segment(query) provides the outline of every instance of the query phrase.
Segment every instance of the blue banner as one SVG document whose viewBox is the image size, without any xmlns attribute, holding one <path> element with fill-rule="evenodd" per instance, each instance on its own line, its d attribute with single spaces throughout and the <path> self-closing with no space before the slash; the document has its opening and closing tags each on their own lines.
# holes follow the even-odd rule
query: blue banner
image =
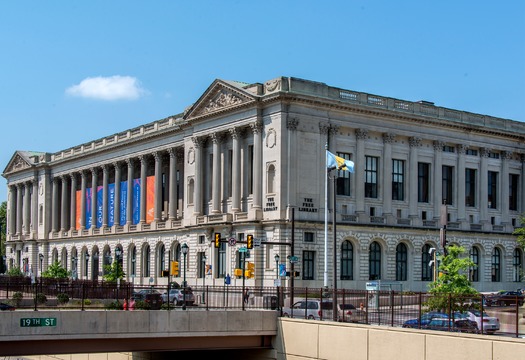
<svg viewBox="0 0 525 360">
<path fill-rule="evenodd" d="M 110 227 L 114 225 L 115 215 L 115 185 L 116 184 L 112 183 L 108 185 L 108 226 Z"/>
<path fill-rule="evenodd" d="M 122 227 L 126 224 L 127 218 L 127 192 L 128 194 L 127 187 L 127 181 L 122 181 L 121 183 L 120 196 L 120 216 L 119 223 Z"/>
<path fill-rule="evenodd" d="M 85 212 L 86 216 L 85 223 L 85 229 L 90 229 L 92 224 L 92 207 L 91 202 L 93 197 L 92 196 L 92 188 L 86 188 L 86 192 L 85 195 L 86 199 L 85 204 Z"/>
<path fill-rule="evenodd" d="M 138 178 L 133 180 L 133 224 L 138 224 L 140 221 L 140 200 L 141 186 L 141 182 L 140 178 Z"/>
<path fill-rule="evenodd" d="M 96 202 L 97 200 L 96 207 L 97 211 L 96 218 L 96 227 L 98 228 L 102 227 L 103 207 L 103 186 L 99 186 L 97 187 L 97 191 Z"/>
</svg>

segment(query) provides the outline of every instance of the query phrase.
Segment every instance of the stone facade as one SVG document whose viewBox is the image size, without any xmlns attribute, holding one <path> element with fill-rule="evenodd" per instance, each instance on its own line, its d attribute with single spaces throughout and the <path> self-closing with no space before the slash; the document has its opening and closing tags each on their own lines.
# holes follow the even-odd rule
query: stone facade
<svg viewBox="0 0 525 360">
<path fill-rule="evenodd" d="M 441 252 L 440 230 L 446 228 L 446 241 L 463 246 L 479 266 L 470 272 L 474 285 L 482 291 L 516 288 L 523 269 L 523 256 L 512 233 L 519 223 L 524 201 L 523 163 L 525 128 L 520 122 L 444 108 L 425 101 L 411 102 L 331 87 L 321 83 L 282 76 L 260 85 L 216 80 L 193 105 L 180 114 L 55 153 L 16 151 L 3 173 L 8 182 L 8 215 L 7 266 L 19 266 L 29 274 L 37 275 L 54 261 L 61 261 L 77 278 L 100 279 L 104 265 L 119 258 L 128 280 L 140 284 L 168 284 L 163 272 L 173 260 L 181 261 L 181 243 L 190 246 L 186 266 L 188 284 L 219 285 L 240 266 L 240 248 L 246 246 L 247 234 L 253 235 L 257 243 L 247 260 L 255 265 L 255 276 L 246 280 L 250 286 L 273 286 L 279 262 L 291 269 L 287 256 L 297 255 L 295 286 L 334 286 L 333 256 L 336 243 L 337 287 L 363 289 L 370 279 L 394 282 L 405 290 L 424 291 L 434 272 L 429 267 L 429 247 Z M 326 171 L 325 149 L 355 162 L 355 172 Z M 335 198 L 336 236 L 332 235 L 333 184 L 338 189 Z M 218 249 L 213 243 L 215 233 L 220 233 L 222 241 Z M 281 285 L 290 285 L 290 277 L 281 277 Z"/>
</svg>

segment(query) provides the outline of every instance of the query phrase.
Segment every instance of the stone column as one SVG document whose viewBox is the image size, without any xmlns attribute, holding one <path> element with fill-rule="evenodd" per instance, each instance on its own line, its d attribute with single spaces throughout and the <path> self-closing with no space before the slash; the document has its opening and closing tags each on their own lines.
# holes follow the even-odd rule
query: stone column
<svg viewBox="0 0 525 360">
<path fill-rule="evenodd" d="M 287 166 L 286 189 L 288 195 L 287 201 L 286 218 L 291 220 L 292 216 L 293 206 L 297 205 L 297 193 L 296 189 L 297 179 L 297 167 L 290 164 L 290 162 L 297 158 L 297 131 L 299 120 L 289 115 L 289 103 L 286 110 L 287 114 L 287 123 L 286 121 L 288 140 L 288 148 L 287 152 L 289 165 Z M 321 172 L 324 176 L 326 182 L 326 166 L 323 161 Z M 282 187 L 283 183 L 283 179 L 281 176 L 280 182 Z M 322 190 L 324 193 L 324 182 L 322 182 Z M 274 193 L 280 190 L 274 189 Z"/>
<path fill-rule="evenodd" d="M 160 222 L 162 215 L 162 188 L 161 190 L 162 184 L 162 155 L 158 152 L 154 152 L 153 154 L 155 161 L 155 170 L 154 168 L 155 173 L 154 206 L 154 222 Z"/>
<path fill-rule="evenodd" d="M 240 203 L 241 198 L 240 194 L 241 186 L 241 168 L 239 139 L 240 135 L 238 128 L 230 128 L 229 131 L 232 138 L 232 212 L 238 212 L 241 210 Z"/>
<path fill-rule="evenodd" d="M 69 214 L 67 212 L 67 189 L 68 191 L 67 184 L 67 175 L 62 175 L 60 178 L 62 186 L 61 189 L 61 199 L 60 220 L 60 231 L 64 232 L 67 228 L 67 218 Z"/>
<path fill-rule="evenodd" d="M 9 186 L 9 196 L 8 201 L 9 201 L 8 226 L 8 233 L 12 235 L 16 233 L 16 227 L 17 219 L 16 221 L 17 206 L 16 201 L 17 203 L 17 191 L 16 193 L 17 187 L 15 186 Z"/>
<path fill-rule="evenodd" d="M 434 190 L 433 194 L 434 210 L 434 219 L 438 221 L 440 220 L 441 208 L 442 203 L 443 205 L 443 189 L 442 166 L 442 157 L 444 142 L 437 140 L 433 142 L 434 154 L 434 184 L 433 188 Z M 447 203 L 452 203 L 451 199 L 446 199 Z"/>
<path fill-rule="evenodd" d="M 254 156 L 253 177 L 254 183 L 253 196 L 253 200 L 252 207 L 257 210 L 262 210 L 262 138 L 263 124 L 260 119 L 261 115 L 260 116 L 261 109 L 258 109 L 258 120 L 250 125 L 254 136 L 253 142 L 254 144 Z"/>
<path fill-rule="evenodd" d="M 177 187 L 177 167 L 176 150 L 173 148 L 168 149 L 169 157 L 169 189 L 168 194 L 169 192 L 168 209 L 168 216 L 169 220 L 175 220 L 177 217 L 177 204 L 178 200 Z"/>
<path fill-rule="evenodd" d="M 364 190 L 365 168 L 365 140 L 368 139 L 368 131 L 365 129 L 355 129 L 356 141 L 356 146 L 355 179 L 356 185 L 355 192 L 356 204 L 356 213 L 358 216 L 362 216 L 366 214 L 365 209 Z"/>
<path fill-rule="evenodd" d="M 70 196 L 70 230 L 72 231 L 76 229 L 76 209 L 77 205 L 76 201 L 76 197 L 77 179 L 75 174 L 70 174 L 71 183 Z"/>
<path fill-rule="evenodd" d="M 145 155 L 140 155 L 139 157 L 141 166 L 140 173 L 141 184 L 140 191 L 140 223 L 145 225 L 146 221 L 146 213 L 147 209 L 146 204 L 146 197 L 147 183 L 146 185 L 147 177 L 147 160 Z"/>
<path fill-rule="evenodd" d="M 109 180 L 109 169 L 108 165 L 104 164 L 103 166 L 102 164 L 103 176 L 103 180 L 102 213 L 102 227 L 105 228 L 108 226 L 108 196 L 109 184 L 108 186 Z"/>
<path fill-rule="evenodd" d="M 132 159 L 126 159 L 127 169 L 127 183 L 126 216 L 126 224 L 130 226 L 133 222 L 133 211 L 132 207 L 133 203 L 133 179 L 134 167 Z"/>
<path fill-rule="evenodd" d="M 35 236 L 37 236 L 38 232 L 38 177 L 39 176 L 35 175 L 35 179 L 32 183 L 32 188 L 33 186 L 31 197 L 31 208 L 32 206 L 31 215 L 31 227 L 33 232 L 35 232 Z"/>
<path fill-rule="evenodd" d="M 30 232 L 30 223 L 31 205 L 31 201 L 30 190 L 31 182 L 27 182 L 24 186 L 25 190 L 24 199 L 24 203 L 23 208 L 24 206 L 23 223 L 23 229 L 25 234 L 29 234 Z"/>
<path fill-rule="evenodd" d="M 212 133 L 210 137 L 212 141 L 213 162 L 212 167 L 212 214 L 218 214 L 222 212 L 220 207 L 221 203 L 220 189 L 221 183 L 221 167 L 220 163 L 221 157 L 220 151 L 221 135 L 217 133 Z"/>
<path fill-rule="evenodd" d="M 504 151 L 501 153 L 502 159 L 502 163 L 501 178 L 502 176 L 501 185 L 501 213 L 502 225 L 507 226 L 511 224 L 509 212 L 509 185 L 510 187 L 509 178 L 509 162 L 512 158 L 513 153 L 509 151 Z"/>
<path fill-rule="evenodd" d="M 419 223 L 415 223 L 419 219 L 418 208 L 418 149 L 421 145 L 421 139 L 417 137 L 410 137 L 409 142 L 410 149 L 409 160 L 409 216 L 412 220 L 412 225 L 419 225 Z"/>
<path fill-rule="evenodd" d="M 480 214 L 480 222 L 485 230 L 490 230 L 486 227 L 490 225 L 490 222 L 488 212 L 488 157 L 491 149 L 484 148 L 480 148 L 480 161 L 479 180 L 480 188 L 478 194 L 480 194 L 479 204 Z"/>
<path fill-rule="evenodd" d="M 192 138 L 195 148 L 195 155 L 194 188 L 194 211 L 193 215 L 197 216 L 202 214 L 202 194 L 203 190 L 202 185 L 203 181 L 202 180 L 201 170 L 202 166 L 202 153 L 205 140 L 201 138 L 197 137 Z"/>
<path fill-rule="evenodd" d="M 456 148 L 458 154 L 457 163 L 457 173 L 456 177 L 458 186 L 457 193 L 457 198 L 456 200 L 458 212 L 457 216 L 460 223 L 460 228 L 462 227 L 461 224 L 466 222 L 465 193 L 465 155 L 468 148 L 466 145 L 460 144 L 456 146 Z"/>
<path fill-rule="evenodd" d="M 121 163 L 117 161 L 113 163 L 115 174 L 115 184 L 114 191 L 115 189 L 114 204 L 114 214 L 113 221 L 114 219 L 113 226 L 120 226 L 121 208 L 121 182 L 122 180 Z"/>
<path fill-rule="evenodd" d="M 80 173 L 81 179 L 81 205 L 80 209 L 81 213 L 80 218 L 80 222 L 81 230 L 87 229 L 86 228 L 86 197 L 87 179 L 86 172 L 82 170 Z"/>
<path fill-rule="evenodd" d="M 98 227 L 97 226 L 97 214 L 98 202 L 97 197 L 98 175 L 97 170 L 98 169 L 94 168 L 91 170 L 92 174 L 92 200 L 91 204 L 92 206 L 91 213 L 92 211 L 91 225 L 91 229 L 93 230 Z"/>
<path fill-rule="evenodd" d="M 52 180 L 52 227 L 51 231 L 54 233 L 58 231 L 58 225 L 59 227 L 58 220 L 59 222 L 58 215 L 58 179 L 59 178 L 55 177 Z"/>
<path fill-rule="evenodd" d="M 392 174 L 392 144 L 395 139 L 395 134 L 389 133 L 383 133 L 383 156 L 384 160 L 383 165 L 383 215 L 386 219 L 388 224 L 392 224 L 394 220 L 392 214 L 392 181 L 393 183 Z"/>
</svg>

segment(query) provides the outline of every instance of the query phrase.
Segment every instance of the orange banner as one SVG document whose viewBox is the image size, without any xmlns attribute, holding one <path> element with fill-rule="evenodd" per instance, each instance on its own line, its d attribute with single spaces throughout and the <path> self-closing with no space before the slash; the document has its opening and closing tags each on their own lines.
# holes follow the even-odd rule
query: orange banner
<svg viewBox="0 0 525 360">
<path fill-rule="evenodd" d="M 76 207 L 75 212 L 76 210 L 75 217 L 75 221 L 76 227 L 75 225 L 76 230 L 80 230 L 81 228 L 81 208 L 82 192 L 81 190 L 77 190 L 76 193 Z"/>
<path fill-rule="evenodd" d="M 151 223 L 154 219 L 154 209 L 155 187 L 155 176 L 149 176 L 146 180 L 147 185 L 146 186 L 146 223 Z"/>
</svg>

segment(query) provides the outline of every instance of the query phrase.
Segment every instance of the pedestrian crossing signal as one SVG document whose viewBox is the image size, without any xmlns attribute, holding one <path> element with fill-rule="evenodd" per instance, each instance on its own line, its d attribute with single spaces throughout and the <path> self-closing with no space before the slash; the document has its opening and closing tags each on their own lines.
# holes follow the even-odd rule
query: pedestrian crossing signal
<svg viewBox="0 0 525 360">
<path fill-rule="evenodd" d="M 249 234 L 248 236 L 247 234 L 247 247 L 248 249 L 252 249 L 253 247 L 253 235 Z"/>
<path fill-rule="evenodd" d="M 219 233 L 215 233 L 214 236 L 214 240 L 215 248 L 219 248 L 220 246 L 220 242 L 221 234 Z"/>
</svg>

